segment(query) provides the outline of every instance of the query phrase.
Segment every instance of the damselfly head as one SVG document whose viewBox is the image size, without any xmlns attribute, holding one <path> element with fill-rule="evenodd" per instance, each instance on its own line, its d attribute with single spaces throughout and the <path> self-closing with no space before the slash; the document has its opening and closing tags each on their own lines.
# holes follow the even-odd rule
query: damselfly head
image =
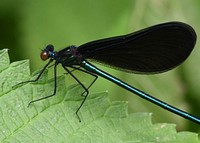
<svg viewBox="0 0 200 143">
<path fill-rule="evenodd" d="M 50 53 L 54 51 L 54 46 L 50 44 L 49 45 L 48 44 L 44 50 L 43 49 L 40 55 L 40 57 L 43 61 L 47 60 L 50 56 Z"/>
</svg>

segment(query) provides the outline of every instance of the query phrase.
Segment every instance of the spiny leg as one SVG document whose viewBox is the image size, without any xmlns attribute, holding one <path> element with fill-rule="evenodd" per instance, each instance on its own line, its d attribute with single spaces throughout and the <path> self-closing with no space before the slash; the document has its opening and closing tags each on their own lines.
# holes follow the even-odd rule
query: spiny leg
<svg viewBox="0 0 200 143">
<path fill-rule="evenodd" d="M 92 75 L 94 78 L 95 76 L 95 78 L 90 84 L 87 88 L 88 91 L 90 87 L 94 84 L 98 77 L 98 76 L 92 73 L 85 70 L 81 69 L 81 65 L 80 67 L 68 66 L 74 69 L 69 72 L 73 72 L 74 70 L 78 70 L 90 75 Z M 84 93 L 86 93 L 86 89 L 81 95 L 81 96 L 85 96 Z"/>
<path fill-rule="evenodd" d="M 82 86 L 82 88 L 86 91 L 82 92 L 87 94 L 84 95 L 84 98 L 77 110 L 76 113 L 77 116 L 79 120 L 80 123 L 81 121 L 81 120 L 78 114 L 79 111 L 83 105 L 86 100 L 87 96 L 88 96 L 89 92 L 88 90 L 95 81 L 96 81 L 97 77 L 96 75 L 92 74 L 91 74 L 88 72 L 81 69 L 74 67 L 70 67 L 78 70 L 79 70 L 91 75 L 95 76 L 95 79 L 92 83 L 92 84 L 89 84 L 91 85 L 87 88 L 71 73 L 64 65 L 63 67 L 77 82 Z"/>
<path fill-rule="evenodd" d="M 71 73 L 76 70 L 75 67 L 74 69 L 70 70 L 69 71 Z M 68 72 L 67 73 L 63 73 L 67 75 L 68 74 L 70 74 Z M 73 68 L 71 66 L 68 67 Z M 79 68 L 79 67 L 78 66 L 78 68 Z"/>
<path fill-rule="evenodd" d="M 43 68 L 39 74 L 36 79 L 32 80 L 28 80 L 28 81 L 21 82 L 13 86 L 12 88 L 14 88 L 19 85 L 22 84 L 28 83 L 31 82 L 35 82 L 39 80 L 41 76 L 44 72 L 45 70 L 48 66 L 53 60 L 52 58 Z"/>
<path fill-rule="evenodd" d="M 30 104 L 34 103 L 35 102 L 49 98 L 55 95 L 56 94 L 57 84 L 56 75 L 57 77 L 57 64 L 55 61 L 54 68 L 54 89 L 53 94 L 52 94 L 48 96 L 43 97 L 35 100 L 30 101 L 28 105 L 29 108 Z M 48 65 L 47 64 L 47 66 L 48 66 Z"/>
</svg>

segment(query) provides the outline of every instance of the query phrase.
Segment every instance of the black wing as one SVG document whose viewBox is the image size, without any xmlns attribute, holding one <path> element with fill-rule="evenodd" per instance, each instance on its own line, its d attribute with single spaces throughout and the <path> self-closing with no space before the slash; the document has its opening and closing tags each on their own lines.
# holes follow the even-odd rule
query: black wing
<svg viewBox="0 0 200 143">
<path fill-rule="evenodd" d="M 163 72 L 171 69 L 177 66 L 183 62 L 189 55 L 193 49 L 195 45 L 196 41 L 196 34 L 192 27 L 186 24 L 179 22 L 168 22 L 170 23 L 165 23 L 157 25 L 126 35 L 99 40 L 87 43 L 78 47 L 78 52 L 83 55 L 84 59 L 90 59 L 95 60 L 101 63 L 110 65 L 112 67 L 136 73 L 152 73 Z"/>
</svg>

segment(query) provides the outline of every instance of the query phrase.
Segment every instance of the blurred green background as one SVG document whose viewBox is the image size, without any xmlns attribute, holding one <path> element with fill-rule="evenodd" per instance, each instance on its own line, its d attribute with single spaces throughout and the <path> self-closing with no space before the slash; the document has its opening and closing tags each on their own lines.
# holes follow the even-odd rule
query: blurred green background
<svg viewBox="0 0 200 143">
<path fill-rule="evenodd" d="M 200 0 L 141 0 L 101 0 L 97 1 L 89 0 L 80 1 L 68 0 L 57 0 L 53 1 L 45 0 L 31 0 L 27 1 L 23 0 L 14 1 L 10 0 L 0 0 L 0 49 L 8 48 L 10 56 L 12 62 L 24 59 L 30 59 L 31 70 L 32 72 L 43 67 L 45 63 L 41 61 L 39 56 L 42 49 L 48 44 L 52 43 L 57 51 L 71 45 L 80 45 L 93 40 L 125 34 L 150 26 L 160 23 L 171 21 L 181 21 L 190 24 L 200 36 L 200 20 L 199 16 L 200 10 Z M 186 111 L 200 117 L 200 68 L 199 64 L 200 56 L 199 38 L 197 38 L 197 43 L 196 47 L 186 62 L 178 68 L 169 72 L 156 75 L 143 75 L 129 74 L 98 65 L 97 66 L 128 83 L 170 104 Z M 142 99 L 104 79 L 98 77 L 98 81 L 91 88 L 90 93 L 108 91 L 112 100 L 119 100 L 128 101 L 129 109 L 129 113 L 138 112 L 149 112 L 153 113 L 153 122 L 157 123 L 161 122 L 176 123 L 178 131 L 185 130 L 198 132 L 200 127 L 193 123 L 160 108 Z M 91 77 L 81 73 L 77 73 L 83 82 L 87 84 L 93 81 Z M 66 77 L 66 86 L 75 83 L 70 77 Z M 59 73 L 63 75 L 64 71 L 59 67 Z"/>
</svg>

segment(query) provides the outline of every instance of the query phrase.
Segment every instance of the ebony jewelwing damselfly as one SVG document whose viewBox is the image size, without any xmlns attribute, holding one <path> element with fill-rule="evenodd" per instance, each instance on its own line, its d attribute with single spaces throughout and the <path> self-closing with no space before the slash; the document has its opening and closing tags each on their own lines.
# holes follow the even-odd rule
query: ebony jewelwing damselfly
<svg viewBox="0 0 200 143">
<path fill-rule="evenodd" d="M 48 63 L 44 67 L 39 74 L 35 80 L 31 80 L 20 83 L 16 85 L 23 84 L 29 82 L 37 82 L 47 67 L 54 61 L 54 90 L 52 95 L 46 96 L 42 98 L 31 101 L 29 105 L 34 102 L 48 98 L 53 96 L 56 94 L 57 84 L 56 79 L 57 71 L 57 65 L 61 64 L 64 69 L 83 87 L 84 91 L 82 94 L 84 98 L 82 102 L 76 112 L 76 114 L 81 122 L 80 118 L 78 115 L 79 111 L 86 99 L 89 93 L 89 89 L 99 76 L 107 79 L 125 89 L 167 110 L 192 121 L 196 123 L 200 124 L 200 119 L 190 114 L 172 106 L 160 100 L 155 98 L 148 94 L 135 88 L 113 76 L 101 70 L 90 63 L 89 61 L 92 60 L 105 64 L 110 65 L 111 67 L 130 72 L 142 74 L 151 74 L 164 72 L 172 69 L 179 65 L 189 56 L 195 45 L 196 41 L 196 34 L 192 27 L 184 23 L 178 22 L 170 22 L 157 25 L 132 33 L 126 35 L 109 38 L 98 40 L 84 44 L 78 47 L 74 46 L 69 46 L 57 52 L 54 49 L 53 45 L 47 45 L 45 49 L 41 53 L 41 59 L 45 61 L 45 60 L 50 59 Z M 79 70 L 83 72 L 91 75 L 95 77 L 94 81 L 87 87 L 68 69 L 71 68 L 74 70 Z"/>
</svg>

